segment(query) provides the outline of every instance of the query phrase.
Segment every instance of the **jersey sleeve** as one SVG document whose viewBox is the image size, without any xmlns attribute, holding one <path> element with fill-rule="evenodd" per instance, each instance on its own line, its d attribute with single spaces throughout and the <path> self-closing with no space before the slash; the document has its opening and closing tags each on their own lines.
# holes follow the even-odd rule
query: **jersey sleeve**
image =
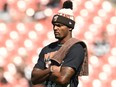
<svg viewBox="0 0 116 87">
<path fill-rule="evenodd" d="M 62 66 L 66 67 L 64 66 L 69 67 L 70 67 L 74 69 L 76 71 L 78 71 L 80 69 L 84 59 L 84 50 L 82 46 L 80 45 L 82 44 L 76 43 L 78 44 L 74 44 L 69 50 L 69 51 L 65 57 L 62 65 Z"/>
<path fill-rule="evenodd" d="M 44 54 L 43 50 L 42 50 L 39 55 L 37 62 L 34 67 L 36 68 L 43 69 L 44 69 L 45 64 L 44 61 Z"/>
</svg>

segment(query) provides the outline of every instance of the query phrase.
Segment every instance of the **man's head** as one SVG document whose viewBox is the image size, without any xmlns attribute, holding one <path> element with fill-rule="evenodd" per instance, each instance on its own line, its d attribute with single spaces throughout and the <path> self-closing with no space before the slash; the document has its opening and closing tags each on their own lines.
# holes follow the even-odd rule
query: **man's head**
<svg viewBox="0 0 116 87">
<path fill-rule="evenodd" d="M 63 4 L 63 8 L 57 12 L 59 13 L 55 15 L 54 14 L 52 21 L 52 23 L 54 27 L 53 27 L 55 35 L 56 38 L 59 39 L 65 38 L 68 34 L 69 37 L 71 34 L 72 29 L 74 29 L 75 24 L 74 17 L 72 9 L 73 9 L 73 3 L 69 0 L 65 1 Z"/>
</svg>

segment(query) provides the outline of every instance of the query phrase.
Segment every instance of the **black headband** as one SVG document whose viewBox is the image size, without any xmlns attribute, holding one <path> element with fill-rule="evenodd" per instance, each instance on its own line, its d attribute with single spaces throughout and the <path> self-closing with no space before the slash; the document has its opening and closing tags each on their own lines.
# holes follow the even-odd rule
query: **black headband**
<svg viewBox="0 0 116 87">
<path fill-rule="evenodd" d="M 75 21 L 71 19 L 64 17 L 60 15 L 54 15 L 52 21 L 53 26 L 55 23 L 60 23 L 65 25 L 69 27 L 70 28 L 74 29 Z"/>
</svg>

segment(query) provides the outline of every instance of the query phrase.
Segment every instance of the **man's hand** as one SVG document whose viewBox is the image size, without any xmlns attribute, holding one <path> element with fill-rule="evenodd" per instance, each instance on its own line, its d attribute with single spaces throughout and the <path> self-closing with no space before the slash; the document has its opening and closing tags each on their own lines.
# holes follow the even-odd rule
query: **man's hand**
<svg viewBox="0 0 116 87">
<path fill-rule="evenodd" d="M 61 66 L 52 65 L 53 66 L 50 66 L 51 73 L 52 72 L 60 72 L 61 68 Z"/>
</svg>

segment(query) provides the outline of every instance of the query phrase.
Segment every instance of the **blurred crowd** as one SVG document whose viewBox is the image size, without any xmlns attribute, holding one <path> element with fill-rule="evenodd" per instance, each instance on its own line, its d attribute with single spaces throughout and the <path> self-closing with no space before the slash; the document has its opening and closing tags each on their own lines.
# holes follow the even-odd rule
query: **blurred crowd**
<svg viewBox="0 0 116 87">
<path fill-rule="evenodd" d="M 12 23 L 15 25 L 16 22 L 24 24 L 28 22 L 33 22 L 36 26 L 35 20 L 37 22 L 46 19 L 50 17 L 54 14 L 52 11 L 57 12 L 58 9 L 61 8 L 61 4 L 65 1 L 63 0 L 0 0 L 0 52 L 5 51 L 2 53 L 0 53 L 0 87 L 41 87 L 40 85 L 32 86 L 30 79 L 31 77 L 31 72 L 33 65 L 33 61 L 28 59 L 28 55 L 22 47 L 20 51 L 21 56 L 15 57 L 16 54 L 13 55 L 13 61 L 10 57 L 10 55 L 8 55 L 6 59 L 5 57 L 6 51 L 4 47 L 8 48 L 8 52 L 10 52 L 13 50 L 14 54 L 17 49 L 17 46 L 16 48 L 11 48 L 13 47 L 11 42 L 9 41 L 13 38 L 8 38 L 7 42 L 9 42 L 8 46 L 4 45 L 6 41 L 2 41 L 5 37 L 10 37 L 10 34 L 9 36 L 5 36 L 7 28 L 5 28 L 4 24 Z M 101 69 L 102 68 L 100 64 L 107 65 L 111 67 L 110 69 L 115 70 L 113 69 L 116 65 L 115 60 L 116 55 L 115 50 L 116 52 L 116 44 L 115 40 L 116 34 L 116 20 L 115 22 L 116 17 L 116 13 L 107 1 L 107 0 L 72 0 L 79 4 L 75 4 L 76 8 L 79 11 L 75 11 L 76 15 L 77 16 L 75 20 L 77 21 L 77 28 L 82 28 L 80 29 L 74 30 L 74 35 L 86 41 L 88 45 L 90 64 L 90 71 L 91 75 L 92 80 L 90 81 L 88 79 L 88 83 L 87 83 L 87 79 L 81 79 L 86 85 L 86 83 L 90 85 L 92 84 L 94 85 L 94 81 L 93 83 L 91 82 L 95 79 L 94 77 L 96 72 L 97 76 L 96 75 L 97 79 L 100 79 L 100 75 L 98 78 L 98 74 L 102 75 L 101 74 L 101 71 L 96 71 Z M 38 36 L 35 38 L 40 38 L 38 32 L 40 33 L 41 32 L 41 28 L 42 26 L 41 25 L 37 32 Z M 108 0 L 108 1 L 112 1 L 113 5 L 116 3 L 116 0 Z M 22 32 L 24 27 L 20 24 L 20 28 L 19 28 Z M 107 73 L 107 70 L 103 72 L 107 75 L 109 75 L 109 70 Z M 115 75 L 110 78 L 108 78 L 109 80 L 115 78 Z M 46 36 L 50 35 L 50 32 L 45 33 Z M 31 26 L 30 24 L 26 26 L 28 26 L 28 28 Z M 21 39 L 24 37 L 19 35 Z M 8 63 L 8 65 L 3 63 L 5 60 L 5 63 Z M 42 37 L 42 40 L 45 40 L 44 37 Z M 98 59 L 103 58 L 103 61 Z M 45 27 L 44 23 L 43 21 L 43 26 Z M 10 28 L 14 28 L 16 26 L 14 26 Z M 40 49 L 42 48 L 38 48 L 35 50 Z M 14 35 L 15 36 L 16 33 L 13 33 Z M 32 65 L 31 63 L 27 61 L 31 61 Z M 45 21 L 49 24 L 48 21 Z M 9 29 L 8 29 L 9 32 L 11 30 Z M 105 75 L 103 74 L 102 78 Z M 101 3 L 105 1 L 103 4 Z M 1 31 L 5 31 L 5 32 L 1 32 Z M 33 36 L 35 33 L 31 35 Z M 12 37 L 15 39 L 16 37 Z M 110 73 L 111 75 L 112 74 L 113 72 Z M 91 72 L 95 72 L 95 73 L 92 73 Z M 25 31 L 24 34 L 26 34 Z M 94 87 L 93 86 L 89 86 L 92 87 Z M 45 26 L 48 27 L 50 26 Z M 32 29 L 27 29 L 30 30 Z M 114 87 L 116 86 L 111 86 Z"/>
<path fill-rule="evenodd" d="M 45 18 L 49 16 L 48 12 L 49 14 L 49 11 L 47 11 L 48 13 L 45 13 L 46 10 L 48 10 L 48 8 L 52 9 L 60 7 L 60 3 L 61 4 L 63 0 L 62 1 L 58 0 L 44 0 L 46 1 L 42 0 L 35 0 L 31 1 L 31 0 L 30 1 L 20 0 L 21 1 L 13 0 L 9 1 L 11 0 L 0 0 L 1 5 L 0 8 L 0 21 L 7 22 L 12 22 L 21 21 L 25 22 L 30 21 L 40 20 Z"/>
<path fill-rule="evenodd" d="M 27 2 L 23 0 L 18 1 L 20 2 L 16 4 L 17 0 L 0 0 L 1 5 L 0 6 L 0 22 L 6 23 L 7 25 L 7 23 L 18 22 L 29 22 L 38 21 L 42 19 L 46 19 L 44 18 L 49 17 L 45 14 L 45 10 L 49 8 L 53 9 L 56 8 L 60 7 L 60 5 L 61 1 L 59 0 L 47 0 L 43 2 L 42 1 L 44 0 L 40 0 L 26 1 L 28 2 L 26 3 L 23 2 Z M 39 86 L 32 86 L 30 79 L 31 75 L 31 72 L 32 66 L 28 65 L 26 61 L 28 60 L 24 54 L 22 58 L 18 60 L 18 58 L 15 60 L 18 62 L 14 62 L 12 59 L 11 62 L 6 66 L 2 66 L 2 61 L 0 61 L 1 65 L 0 63 L 0 87 L 42 87 L 38 85 Z M 28 3 L 31 9 L 32 8 L 33 8 L 31 12 L 27 13 L 25 12 L 27 11 L 29 7 L 28 8 Z M 23 5 L 27 4 L 27 7 L 27 8 Z M 31 8 L 31 3 L 32 4 L 35 4 L 33 5 L 32 6 Z M 20 4 L 19 6 L 17 5 Z M 18 6 L 15 6 L 16 5 Z M 23 6 L 20 6 L 21 5 Z M 24 9 L 23 7 L 24 6 Z"/>
</svg>

